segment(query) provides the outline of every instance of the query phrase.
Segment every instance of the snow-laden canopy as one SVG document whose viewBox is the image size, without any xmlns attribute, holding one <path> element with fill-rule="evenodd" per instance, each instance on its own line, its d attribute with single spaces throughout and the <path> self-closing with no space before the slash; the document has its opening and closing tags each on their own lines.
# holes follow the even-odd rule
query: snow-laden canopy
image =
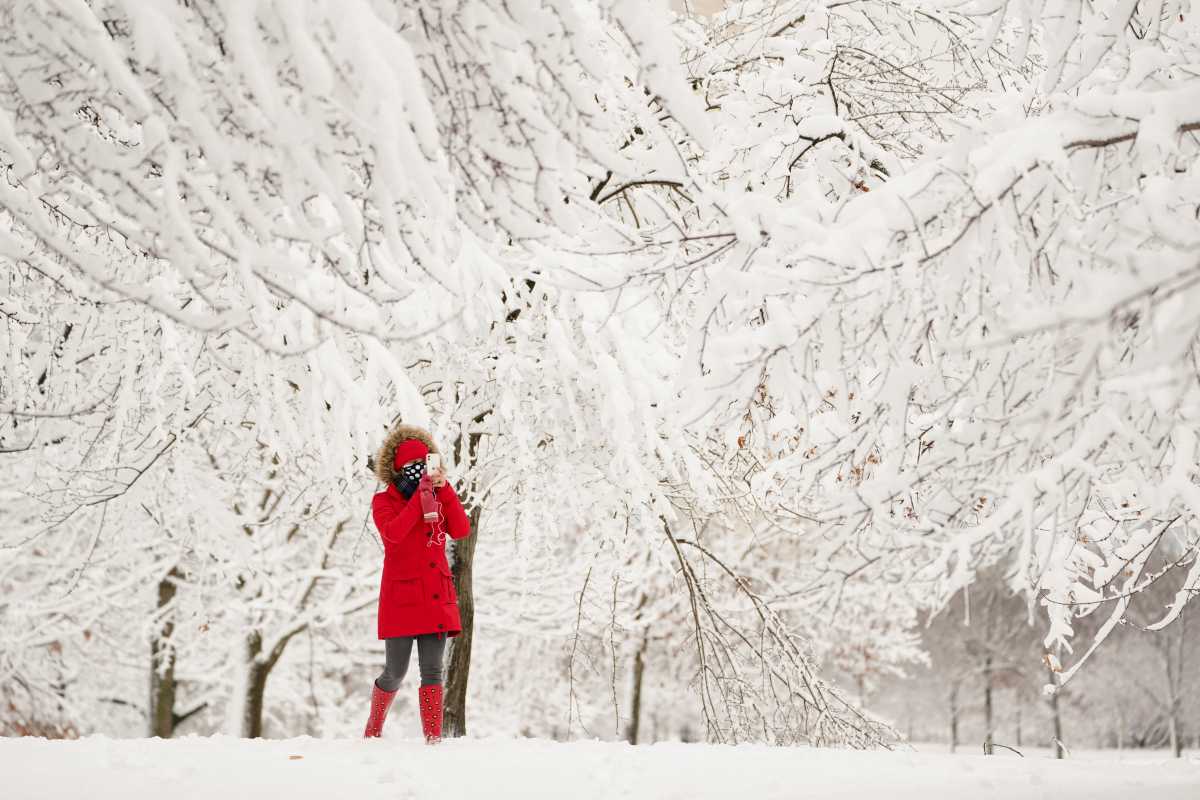
<svg viewBox="0 0 1200 800">
<path fill-rule="evenodd" d="M 1200 76 L 1200 30 L 1187 2 L 1134 3 L 740 2 L 711 18 L 677 18 L 643 0 L 195 2 L 32 0 L 0 8 L 0 340 L 7 358 L 0 388 L 0 519 L 4 528 L 0 628 L 16 643 L 0 657 L 0 677 L 54 695 L 43 649 L 97 622 L 133 585 L 188 584 L 198 625 L 222 613 L 230 636 L 253 630 L 247 658 L 274 663 L 291 637 L 369 608 L 374 573 L 360 546 L 366 456 L 394 416 L 433 426 L 488 514 L 553 565 L 589 562 L 610 578 L 612 632 L 619 614 L 633 632 L 679 628 L 710 735 L 869 743 L 878 730 L 817 677 L 813 664 L 849 641 L 874 637 L 891 607 L 902 629 L 997 560 L 1050 621 L 1046 644 L 1056 663 L 1077 615 L 1103 609 L 1109 630 L 1147 584 L 1175 580 L 1177 595 L 1156 624 L 1168 625 L 1198 589 L 1197 477 Z M 603 604 L 584 612 L 595 574 L 563 571 L 539 579 L 557 603 L 524 618 L 553 629 L 605 624 Z M 910 639 L 889 636 L 884 661 L 910 658 Z"/>
</svg>

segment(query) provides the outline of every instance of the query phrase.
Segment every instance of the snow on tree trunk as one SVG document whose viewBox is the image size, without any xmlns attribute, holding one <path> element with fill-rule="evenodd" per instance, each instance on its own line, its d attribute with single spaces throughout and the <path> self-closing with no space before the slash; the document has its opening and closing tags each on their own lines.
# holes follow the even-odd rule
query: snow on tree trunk
<svg viewBox="0 0 1200 800">
<path fill-rule="evenodd" d="M 149 700 L 149 735 L 168 739 L 174 734 L 176 689 L 175 676 L 175 644 L 172 640 L 175 624 L 171 615 L 161 621 L 161 628 L 152 632 L 150 644 L 151 654 Z M 177 590 L 175 581 L 183 577 L 177 566 L 173 566 L 167 576 L 160 580 L 157 589 L 157 610 L 159 615 L 166 613 L 176 595 Z"/>
<path fill-rule="evenodd" d="M 461 737 L 467 735 L 467 711 L 466 702 L 470 672 L 474 632 L 475 606 L 473 569 L 480 522 L 483 518 L 483 508 L 479 503 L 470 501 L 468 516 L 472 533 L 469 537 L 454 542 L 451 562 L 452 574 L 458 601 L 462 631 L 459 635 L 450 639 L 447 672 L 447 682 L 443 702 L 444 707 L 443 726 L 444 735 L 448 737 Z"/>
<path fill-rule="evenodd" d="M 275 660 L 264 657 L 262 633 L 252 629 L 245 637 L 240 658 L 233 663 L 234 677 L 230 701 L 226 714 L 226 733 L 244 738 L 261 738 L 263 731 L 263 719 L 267 680 Z"/>
<path fill-rule="evenodd" d="M 253 633 L 243 638 L 238 649 L 233 655 L 232 662 L 230 666 L 231 676 L 230 694 L 224 712 L 223 725 L 225 734 L 244 738 L 249 736 L 252 725 L 249 720 L 250 709 L 249 694 L 251 687 L 251 674 L 256 656 L 257 633 Z"/>
</svg>

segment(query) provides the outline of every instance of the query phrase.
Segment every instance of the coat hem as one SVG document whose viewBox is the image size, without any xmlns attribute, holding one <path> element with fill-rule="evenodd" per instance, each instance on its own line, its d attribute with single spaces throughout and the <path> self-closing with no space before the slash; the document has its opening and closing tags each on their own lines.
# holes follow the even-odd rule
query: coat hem
<svg viewBox="0 0 1200 800">
<path fill-rule="evenodd" d="M 447 638 L 452 638 L 461 635 L 461 628 L 452 630 L 425 630 L 410 632 L 406 631 L 396 632 L 389 632 L 387 636 L 381 632 L 377 632 L 377 639 L 382 640 L 390 638 L 416 636 L 431 634 L 445 634 Z"/>
</svg>

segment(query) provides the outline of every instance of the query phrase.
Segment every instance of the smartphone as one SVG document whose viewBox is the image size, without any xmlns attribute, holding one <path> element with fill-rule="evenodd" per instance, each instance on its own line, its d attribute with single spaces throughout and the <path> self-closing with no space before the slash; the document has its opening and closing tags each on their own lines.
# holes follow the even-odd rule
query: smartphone
<svg viewBox="0 0 1200 800">
<path fill-rule="evenodd" d="M 441 470 L 441 457 L 439 453 L 427 453 L 426 460 L 425 469 L 427 473 L 435 472 Z"/>
</svg>

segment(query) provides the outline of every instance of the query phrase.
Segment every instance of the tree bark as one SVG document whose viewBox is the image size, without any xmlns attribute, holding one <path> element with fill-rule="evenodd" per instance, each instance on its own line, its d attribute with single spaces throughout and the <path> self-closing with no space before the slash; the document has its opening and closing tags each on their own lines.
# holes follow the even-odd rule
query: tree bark
<svg viewBox="0 0 1200 800">
<path fill-rule="evenodd" d="M 263 730 L 263 717 L 266 682 L 270 671 L 270 667 L 256 660 L 248 664 L 249 670 L 243 736 L 247 738 L 261 738 Z"/>
<path fill-rule="evenodd" d="M 638 744 L 640 721 L 642 690 L 645 662 L 644 658 L 648 640 L 648 636 L 644 635 L 636 653 L 634 662 L 631 707 L 631 717 L 627 734 L 627 741 L 634 745 Z"/>
<path fill-rule="evenodd" d="M 1175 758 L 1180 758 L 1182 753 L 1182 740 L 1179 729 L 1178 714 L 1177 710 L 1173 708 L 1170 712 L 1168 720 L 1169 740 L 1171 750 Z"/>
<path fill-rule="evenodd" d="M 263 653 L 262 631 L 254 630 L 247 634 L 244 653 L 245 659 L 241 667 L 246 671 L 244 685 L 234 688 L 244 693 L 239 702 L 235 702 L 234 708 L 240 707 L 241 718 L 238 722 L 237 730 L 242 738 L 261 738 L 263 733 L 263 715 L 265 704 L 265 690 L 270 673 L 282 655 L 288 643 L 294 635 L 305 630 L 307 626 L 299 626 L 276 643 L 269 653 Z"/>
<path fill-rule="evenodd" d="M 950 718 L 950 749 L 951 753 L 955 752 L 959 742 L 958 733 L 959 712 L 958 699 L 959 684 L 956 680 L 952 685 L 949 694 Z"/>
<path fill-rule="evenodd" d="M 983 671 L 984 683 L 984 708 L 986 733 L 983 747 L 985 755 L 992 755 L 994 751 L 993 744 L 994 727 L 993 710 L 992 657 L 990 653 L 985 658 Z"/>
<path fill-rule="evenodd" d="M 460 491 L 460 498 L 465 499 L 471 533 L 467 538 L 455 541 L 453 548 L 452 576 L 456 592 L 462 629 L 460 634 L 450 639 L 446 683 L 443 699 L 443 735 L 448 738 L 465 736 L 467 732 L 466 705 L 474 627 L 473 563 L 482 512 L 482 498 L 477 497 L 472 484 L 465 497 Z M 456 462 L 472 470 L 477 466 L 482 435 L 478 430 L 467 434 L 465 440 L 461 433 L 455 437 L 453 447 Z M 472 418 L 472 422 L 478 426 L 493 411 L 485 409 Z M 519 316 L 520 308 L 510 314 L 510 320 Z M 533 284 L 527 280 L 528 287 L 532 289 Z"/>
<path fill-rule="evenodd" d="M 1049 696 L 1049 703 L 1051 711 L 1053 728 L 1053 743 L 1055 751 L 1055 758 L 1060 759 L 1064 758 L 1064 753 L 1062 745 L 1062 726 L 1059 699 L 1059 694 L 1057 691 Z M 1050 679 L 1052 683 L 1056 683 L 1056 677 L 1052 669 L 1050 672 Z"/>
<path fill-rule="evenodd" d="M 1175 625 L 1174 641 L 1169 637 L 1165 644 L 1167 655 L 1168 715 L 1170 746 L 1175 758 L 1181 758 L 1184 741 L 1180 718 L 1182 709 L 1183 681 L 1185 654 L 1184 645 L 1187 627 L 1186 614 L 1181 614 Z M 1174 663 L 1172 663 L 1171 644 L 1176 644 Z"/>
<path fill-rule="evenodd" d="M 226 723 L 227 733 L 245 738 L 260 738 L 262 733 L 262 720 L 267 672 L 259 662 L 262 649 L 262 636 L 260 631 L 253 629 L 246 634 L 242 644 L 241 660 L 234 668 L 242 672 L 235 676 L 233 691 Z"/>
<path fill-rule="evenodd" d="M 153 634 L 151 641 L 151 663 L 149 695 L 149 737 L 169 738 L 173 735 L 176 717 L 174 710 L 176 690 L 174 649 L 170 642 L 173 632 L 174 624 L 170 614 L 166 616 L 160 629 Z M 157 609 L 159 613 L 172 602 L 177 590 L 175 580 L 183 577 L 177 565 L 158 583 Z"/>
<path fill-rule="evenodd" d="M 1051 704 L 1053 723 L 1055 758 L 1060 759 L 1064 758 L 1064 753 L 1062 743 L 1062 726 L 1058 695 L 1055 693 L 1051 698 Z"/>
<path fill-rule="evenodd" d="M 443 735 L 447 737 L 461 737 L 467 734 L 466 713 L 466 702 L 473 637 L 474 602 L 473 593 L 473 563 L 482 510 L 481 504 L 473 503 L 469 512 L 471 535 L 455 542 L 452 571 L 462 627 L 461 634 L 450 639 L 447 680 L 443 705 Z"/>
</svg>

